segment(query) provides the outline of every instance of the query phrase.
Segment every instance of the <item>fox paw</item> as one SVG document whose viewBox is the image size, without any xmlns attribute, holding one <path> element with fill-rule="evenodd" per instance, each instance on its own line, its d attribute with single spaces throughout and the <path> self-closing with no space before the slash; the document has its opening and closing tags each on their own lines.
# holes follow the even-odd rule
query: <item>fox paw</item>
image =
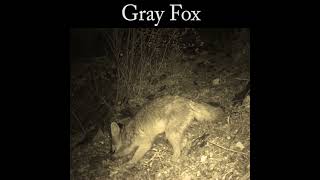
<svg viewBox="0 0 320 180">
<path fill-rule="evenodd" d="M 173 162 L 178 162 L 180 160 L 178 158 L 174 157 L 172 157 L 171 160 Z"/>
<path fill-rule="evenodd" d="M 173 155 L 171 159 L 171 161 L 176 162 L 180 162 L 180 157 L 179 159 L 180 155 Z"/>
<path fill-rule="evenodd" d="M 125 163 L 125 167 L 129 169 L 133 168 L 134 166 L 135 168 L 135 164 L 137 164 L 132 161 L 128 161 L 130 162 Z"/>
</svg>

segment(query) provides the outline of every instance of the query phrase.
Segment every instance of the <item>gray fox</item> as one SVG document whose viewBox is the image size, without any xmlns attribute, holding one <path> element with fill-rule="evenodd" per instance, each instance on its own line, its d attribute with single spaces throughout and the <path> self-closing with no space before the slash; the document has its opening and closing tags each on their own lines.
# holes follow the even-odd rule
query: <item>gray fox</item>
<svg viewBox="0 0 320 180">
<path fill-rule="evenodd" d="M 200 121 L 207 120 L 212 121 L 223 115 L 223 111 L 220 107 L 215 107 L 205 103 L 199 103 L 183 97 L 177 96 L 164 96 L 154 100 L 147 104 L 133 117 L 130 122 L 121 129 L 116 122 L 111 122 L 112 148 L 113 153 L 112 158 L 119 158 L 127 155 L 137 148 L 137 149 L 132 158 L 128 163 L 133 164 L 140 160 L 151 147 L 154 140 L 157 135 L 164 133 L 173 148 L 173 153 L 172 160 L 177 160 L 181 153 L 181 140 L 184 132 L 194 119 Z"/>
</svg>

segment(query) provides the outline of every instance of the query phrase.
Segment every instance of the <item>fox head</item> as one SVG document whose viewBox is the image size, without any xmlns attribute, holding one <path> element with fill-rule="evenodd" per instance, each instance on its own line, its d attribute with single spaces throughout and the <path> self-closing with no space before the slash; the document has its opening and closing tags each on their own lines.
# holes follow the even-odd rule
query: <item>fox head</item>
<svg viewBox="0 0 320 180">
<path fill-rule="evenodd" d="M 121 149 L 122 145 L 122 140 L 121 133 L 122 135 L 121 131 L 122 131 L 118 124 L 114 122 L 112 122 L 111 125 L 111 129 L 112 145 L 112 153 L 116 153 Z"/>
</svg>

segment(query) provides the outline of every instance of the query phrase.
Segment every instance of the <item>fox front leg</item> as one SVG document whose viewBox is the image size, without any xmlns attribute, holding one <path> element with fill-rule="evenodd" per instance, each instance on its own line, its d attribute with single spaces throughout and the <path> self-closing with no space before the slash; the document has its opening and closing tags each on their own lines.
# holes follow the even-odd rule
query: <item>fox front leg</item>
<svg viewBox="0 0 320 180">
<path fill-rule="evenodd" d="M 136 146 L 132 145 L 131 145 L 127 148 L 125 148 L 118 152 L 114 154 L 113 153 L 113 158 L 119 158 L 125 156 L 129 154 L 133 151 Z"/>
<path fill-rule="evenodd" d="M 150 143 L 145 143 L 147 144 L 140 145 L 135 153 L 133 157 L 128 163 L 129 164 L 134 164 L 140 160 L 151 147 L 153 145 Z"/>
</svg>

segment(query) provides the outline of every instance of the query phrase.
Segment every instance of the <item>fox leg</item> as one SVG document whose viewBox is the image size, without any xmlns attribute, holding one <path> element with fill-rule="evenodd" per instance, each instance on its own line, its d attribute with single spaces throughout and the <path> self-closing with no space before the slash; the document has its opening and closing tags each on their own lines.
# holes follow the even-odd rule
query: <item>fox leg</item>
<svg viewBox="0 0 320 180">
<path fill-rule="evenodd" d="M 172 160 L 175 161 L 178 159 L 181 153 L 181 133 L 177 132 L 176 132 L 168 131 L 170 132 L 166 132 L 166 136 L 173 148 L 173 153 Z"/>
<path fill-rule="evenodd" d="M 151 147 L 152 145 L 152 143 L 146 143 L 141 145 L 140 145 L 136 151 L 132 159 L 127 163 L 132 164 L 133 164 L 139 161 Z"/>
</svg>

